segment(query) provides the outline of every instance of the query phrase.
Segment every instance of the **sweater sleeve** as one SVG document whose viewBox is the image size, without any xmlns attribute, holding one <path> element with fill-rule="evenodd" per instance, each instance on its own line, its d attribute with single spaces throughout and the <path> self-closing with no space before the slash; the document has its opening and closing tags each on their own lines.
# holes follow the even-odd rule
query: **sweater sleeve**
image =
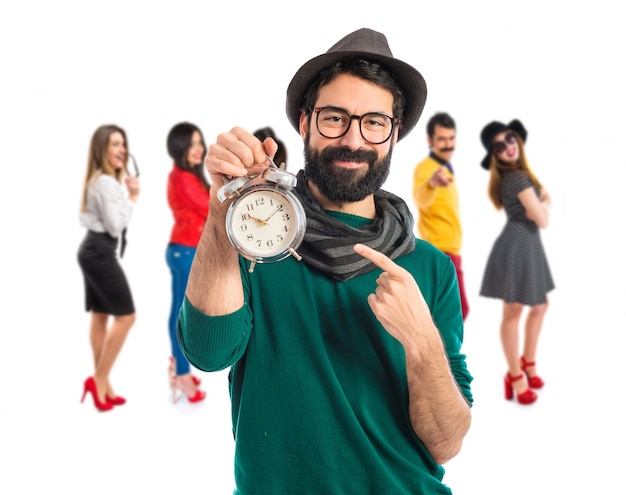
<svg viewBox="0 0 626 495">
<path fill-rule="evenodd" d="M 441 289 L 433 316 L 442 335 L 452 372 L 461 391 L 470 405 L 474 403 L 470 385 L 473 379 L 467 367 L 466 355 L 461 352 L 462 345 L 464 338 L 464 324 L 462 320 L 462 315 L 457 276 L 453 262 L 449 260 L 443 275 Z"/>
<path fill-rule="evenodd" d="M 413 198 L 415 203 L 418 208 L 426 208 L 433 202 L 436 192 L 436 188 L 430 186 L 429 182 L 432 175 L 437 169 L 438 165 L 434 160 L 426 159 L 417 165 L 414 172 L 413 185 Z"/>
<path fill-rule="evenodd" d="M 183 352 L 192 365 L 204 371 L 219 371 L 232 365 L 240 359 L 244 354 L 250 337 L 252 316 L 249 305 L 245 304 L 238 310 L 228 315 L 220 316 L 208 316 L 193 306 L 185 296 L 180 311 L 177 326 L 177 337 Z"/>
</svg>

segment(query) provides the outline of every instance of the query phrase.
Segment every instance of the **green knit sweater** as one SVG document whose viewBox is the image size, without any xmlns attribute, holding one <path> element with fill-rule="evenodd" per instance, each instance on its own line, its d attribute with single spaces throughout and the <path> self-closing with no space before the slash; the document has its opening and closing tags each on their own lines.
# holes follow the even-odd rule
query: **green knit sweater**
<svg viewBox="0 0 626 495">
<path fill-rule="evenodd" d="M 434 461 L 412 428 L 408 414 L 408 393 L 403 346 L 379 324 L 368 305 L 367 296 L 375 290 L 379 270 L 339 283 L 291 257 L 279 263 L 257 265 L 253 273 L 248 272 L 249 261 L 240 258 L 245 300 L 244 307 L 229 315 L 212 318 L 200 312 L 185 299 L 180 313 L 178 335 L 183 351 L 194 366 L 205 371 L 216 371 L 232 367 L 229 374 L 233 430 L 236 443 L 235 466 L 236 495 L 404 495 L 452 493 L 442 481 L 444 469 Z M 448 256 L 424 241 L 418 240 L 415 251 L 394 261 L 414 275 L 443 338 L 453 373 L 465 397 L 472 403 L 471 378 L 462 353 L 463 325 L 455 270 Z M 351 224 L 365 220 L 352 217 Z"/>
</svg>

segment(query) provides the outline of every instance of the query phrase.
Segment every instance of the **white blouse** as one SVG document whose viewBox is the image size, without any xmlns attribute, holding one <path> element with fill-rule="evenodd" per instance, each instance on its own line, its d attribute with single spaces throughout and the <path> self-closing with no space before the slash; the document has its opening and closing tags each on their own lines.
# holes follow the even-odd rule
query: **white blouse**
<svg viewBox="0 0 626 495">
<path fill-rule="evenodd" d="M 80 214 L 80 224 L 93 232 L 106 233 L 117 239 L 129 224 L 134 210 L 134 203 L 129 200 L 123 186 L 112 175 L 100 174 L 88 186 L 86 206 L 86 211 Z"/>
</svg>

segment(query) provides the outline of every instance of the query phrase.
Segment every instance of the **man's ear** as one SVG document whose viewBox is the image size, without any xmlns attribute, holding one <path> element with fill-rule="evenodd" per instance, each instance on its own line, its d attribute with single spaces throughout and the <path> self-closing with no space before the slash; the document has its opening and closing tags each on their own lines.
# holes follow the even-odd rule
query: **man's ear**
<svg viewBox="0 0 626 495">
<path fill-rule="evenodd" d="M 395 147 L 395 144 L 396 146 L 398 139 L 399 129 L 397 126 L 394 130 L 391 140 L 392 142 L 392 146 Z"/>
<path fill-rule="evenodd" d="M 302 139 L 304 140 L 309 130 L 309 120 L 307 115 L 303 110 L 300 115 L 299 124 L 299 131 Z"/>
</svg>

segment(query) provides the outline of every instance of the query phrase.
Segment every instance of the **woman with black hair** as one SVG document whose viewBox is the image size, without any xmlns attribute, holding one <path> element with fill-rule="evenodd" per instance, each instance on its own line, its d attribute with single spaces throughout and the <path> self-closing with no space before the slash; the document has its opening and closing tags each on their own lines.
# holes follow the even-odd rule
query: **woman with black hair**
<svg viewBox="0 0 626 495">
<path fill-rule="evenodd" d="M 195 253 L 209 210 L 209 193 L 210 185 L 204 174 L 203 161 L 206 151 L 206 147 L 201 130 L 194 124 L 187 122 L 181 122 L 172 127 L 167 138 L 167 150 L 174 163 L 168 177 L 167 190 L 167 198 L 174 220 L 166 253 L 166 260 L 172 276 L 172 298 L 168 324 L 172 355 L 170 359 L 169 371 L 173 402 L 177 401 L 177 391 L 181 390 L 191 404 L 204 400 L 206 393 L 199 389 L 200 379 L 191 373 L 190 363 L 181 351 L 176 335 L 178 313 L 183 300 L 189 273 Z"/>
<path fill-rule="evenodd" d="M 278 147 L 273 159 L 274 163 L 282 170 L 286 170 L 287 164 L 287 151 L 286 146 L 283 141 L 278 138 L 273 128 L 268 126 L 256 130 L 253 134 L 262 142 L 264 142 L 266 138 L 270 137 L 275 141 Z"/>
</svg>

